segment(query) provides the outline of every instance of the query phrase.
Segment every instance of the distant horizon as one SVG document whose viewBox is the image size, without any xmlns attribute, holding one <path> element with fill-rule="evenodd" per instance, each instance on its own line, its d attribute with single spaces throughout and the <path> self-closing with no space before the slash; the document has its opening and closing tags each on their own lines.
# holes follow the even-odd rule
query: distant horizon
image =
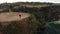
<svg viewBox="0 0 60 34">
<path fill-rule="evenodd" d="M 60 0 L 0 0 L 0 4 L 3 3 L 11 3 L 22 2 L 42 2 L 53 3 L 60 3 Z"/>
<path fill-rule="evenodd" d="M 0 3 L 0 4 L 7 3 L 19 3 L 17 2 L 2 2 L 4 3 Z M 39 2 L 42 3 L 53 3 L 51 2 Z M 59 2 L 58 4 L 60 4 Z"/>
</svg>

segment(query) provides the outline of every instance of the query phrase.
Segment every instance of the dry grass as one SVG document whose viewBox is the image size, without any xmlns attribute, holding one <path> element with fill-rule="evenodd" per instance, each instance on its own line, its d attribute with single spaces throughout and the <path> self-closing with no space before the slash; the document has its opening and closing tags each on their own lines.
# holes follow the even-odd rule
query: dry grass
<svg viewBox="0 0 60 34">
<path fill-rule="evenodd" d="M 7 12 L 5 13 L 0 13 L 0 22 L 11 21 L 20 20 L 26 18 L 30 16 L 31 15 L 27 13 L 23 13 L 13 12 Z M 21 16 L 22 17 L 19 16 L 20 14 Z"/>
</svg>

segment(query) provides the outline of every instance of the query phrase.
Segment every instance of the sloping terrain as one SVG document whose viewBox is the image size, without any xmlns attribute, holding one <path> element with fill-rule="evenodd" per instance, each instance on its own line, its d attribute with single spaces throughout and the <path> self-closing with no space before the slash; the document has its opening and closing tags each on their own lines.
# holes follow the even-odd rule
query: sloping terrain
<svg viewBox="0 0 60 34">
<path fill-rule="evenodd" d="M 45 31 L 46 30 L 44 26 L 46 25 L 46 22 L 52 22 L 52 21 L 57 21 L 60 20 L 60 5 L 58 6 L 57 4 L 56 6 L 53 4 L 53 7 L 51 3 L 50 6 L 44 6 L 45 4 L 43 6 L 40 6 L 40 3 L 39 6 L 37 6 L 38 3 L 36 4 L 36 3 L 33 3 L 34 5 L 33 7 L 32 4 L 25 4 L 24 2 L 23 5 L 19 6 L 20 5 L 20 3 L 17 3 L 17 5 L 13 3 L 13 4 L 10 5 L 8 4 L 3 5 L 3 6 L 1 5 L 2 6 L 1 8 L 3 7 L 4 8 L 3 6 L 9 5 L 9 6 L 6 8 L 7 10 L 1 11 L 2 13 L 0 14 L 0 16 L 1 17 L 0 20 L 1 20 L 1 22 L 3 22 L 3 21 L 16 21 L 14 23 L 16 22 L 16 24 L 13 26 L 13 25 L 11 25 L 13 22 L 12 23 L 10 22 L 11 24 L 8 25 L 12 27 L 15 27 L 15 25 L 16 25 L 17 30 L 19 30 L 21 28 L 21 31 L 19 31 L 20 32 L 23 31 L 24 34 L 28 34 L 28 33 L 30 29 L 33 29 L 34 27 L 32 26 L 32 24 L 34 24 L 34 23 L 36 24 L 39 23 L 39 27 L 37 28 L 37 34 L 43 34 L 43 33 L 45 34 L 44 32 L 47 32 Z M 10 13 L 5 13 L 3 14 L 3 12 L 8 11 L 8 8 L 10 8 L 12 10 L 12 12 L 14 12 L 14 13 L 12 13 L 10 12 Z M 29 19 L 28 17 L 30 17 L 30 14 L 33 14 L 35 16 L 32 18 L 32 20 L 31 20 L 31 17 L 30 20 Z M 17 21 L 22 23 L 18 24 Z M 13 8 L 17 6 L 17 8 Z M 17 27 L 21 25 L 21 27 Z M 13 7 L 10 7 L 10 6 L 13 6 Z M 22 13 L 19 13 L 19 12 L 22 12 Z M 30 14 L 27 14 L 27 13 L 30 13 Z M 31 28 L 31 25 L 33 28 Z M 10 27 L 8 27 L 8 30 Z M 24 7 L 23 5 L 25 5 Z M 17 12 L 16 14 L 15 12 Z M 19 19 L 20 21 L 18 21 Z M 9 30 L 9 32 L 11 31 Z M 4 24 L 4 23 L 1 23 Z M 27 27 L 27 28 L 24 28 Z M 26 5 L 28 5 L 26 6 Z M 12 14 L 14 14 L 12 15 Z M 4 18 L 2 19 L 2 18 Z M 31 22 L 31 21 L 33 21 Z M 29 26 L 30 25 L 30 27 Z M 14 5 L 13 5 L 14 4 Z M 48 4 L 47 4 L 48 5 Z M 36 5 L 36 6 L 35 5 Z M 12 9 L 11 8 L 12 8 Z M 23 12 L 24 12 L 24 13 Z M 21 15 L 20 14 L 21 14 Z M 20 16 L 19 15 L 20 15 Z M 35 18 L 34 18 L 35 17 Z M 26 18 L 26 19 L 25 19 Z M 31 20 L 31 21 L 30 21 Z M 9 23 L 9 22 L 8 22 Z M 17 25 L 16 24 L 17 24 Z M 22 27 L 23 26 L 23 27 Z M 2 27 L 1 27 L 2 28 Z M 22 27 L 22 28 L 21 27 Z M 30 28 L 30 29 L 29 29 Z"/>
<path fill-rule="evenodd" d="M 0 13 L 0 34 L 6 34 L 6 30 L 7 32 L 7 34 L 15 34 L 13 33 L 18 34 L 30 34 L 32 30 L 33 29 L 30 29 L 34 27 L 33 25 L 34 24 L 29 24 L 30 22 L 31 15 L 29 13 L 17 12 L 7 12 L 3 13 Z M 19 16 L 20 15 L 22 16 Z M 31 23 L 32 23 L 32 22 L 31 21 Z M 1 31 L 2 31 L 2 32 L 1 33 Z M 33 26 L 33 27 L 32 27 L 32 26 Z"/>
<path fill-rule="evenodd" d="M 0 13 L 0 22 L 10 21 L 19 20 L 29 17 L 30 17 L 30 14 L 26 13 L 22 13 L 14 12 L 7 12 L 5 13 Z M 20 15 L 22 16 L 19 16 Z"/>
</svg>

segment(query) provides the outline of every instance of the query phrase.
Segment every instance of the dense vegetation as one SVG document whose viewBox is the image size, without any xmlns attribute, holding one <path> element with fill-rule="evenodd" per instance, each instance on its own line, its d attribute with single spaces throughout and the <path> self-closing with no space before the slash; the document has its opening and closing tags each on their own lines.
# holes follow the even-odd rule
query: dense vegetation
<svg viewBox="0 0 60 34">
<path fill-rule="evenodd" d="M 44 27 L 46 22 L 58 21 L 60 19 L 59 14 L 60 16 L 60 12 L 59 9 L 60 11 L 60 6 L 47 6 L 49 7 L 40 8 L 42 9 L 36 8 L 32 8 L 24 7 L 26 8 L 22 7 L 24 8 L 19 8 L 18 11 L 27 12 L 35 15 L 36 19 L 41 23 L 37 29 L 37 31 L 41 31 L 36 33 L 39 33 L 37 34 L 41 33 L 42 30 L 42 34 L 45 29 L 45 27 Z M 20 9 L 21 9 L 21 10 L 20 11 Z M 16 9 L 16 11 L 17 11 L 17 10 Z"/>
<path fill-rule="evenodd" d="M 60 6 L 57 5 L 55 7 L 54 4 L 51 3 L 38 3 L 38 2 L 36 3 L 31 2 L 30 4 L 29 2 L 23 3 L 24 2 L 12 3 L 11 5 L 10 3 L 5 3 L 0 5 L 0 9 L 7 8 L 1 12 L 9 11 L 10 8 L 13 12 L 26 12 L 26 13 L 30 13 L 31 14 L 34 15 L 33 17 L 35 18 L 32 19 L 32 22 L 33 22 L 32 24 L 35 23 L 35 24 L 38 24 L 38 28 L 35 31 L 39 31 L 39 32 L 37 32 L 37 34 L 42 34 L 45 31 L 45 27 L 44 27 L 47 22 L 58 21 L 60 19 Z M 25 6 L 21 6 L 21 5 L 36 5 L 37 6 L 37 5 L 50 5 L 46 7 L 36 8 L 36 7 L 30 8 Z M 19 6 L 21 6 L 20 8 Z M 16 7 L 15 9 L 14 7 Z M 17 7 L 16 6 L 17 6 Z M 38 23 L 39 23 L 39 24 Z"/>
</svg>

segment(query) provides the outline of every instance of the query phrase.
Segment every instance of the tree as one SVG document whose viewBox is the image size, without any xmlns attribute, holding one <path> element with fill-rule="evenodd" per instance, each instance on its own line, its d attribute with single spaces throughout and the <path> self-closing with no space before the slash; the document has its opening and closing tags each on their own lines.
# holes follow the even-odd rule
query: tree
<svg viewBox="0 0 60 34">
<path fill-rule="evenodd" d="M 9 12 L 11 12 L 13 7 L 12 5 L 9 5 Z"/>
</svg>

